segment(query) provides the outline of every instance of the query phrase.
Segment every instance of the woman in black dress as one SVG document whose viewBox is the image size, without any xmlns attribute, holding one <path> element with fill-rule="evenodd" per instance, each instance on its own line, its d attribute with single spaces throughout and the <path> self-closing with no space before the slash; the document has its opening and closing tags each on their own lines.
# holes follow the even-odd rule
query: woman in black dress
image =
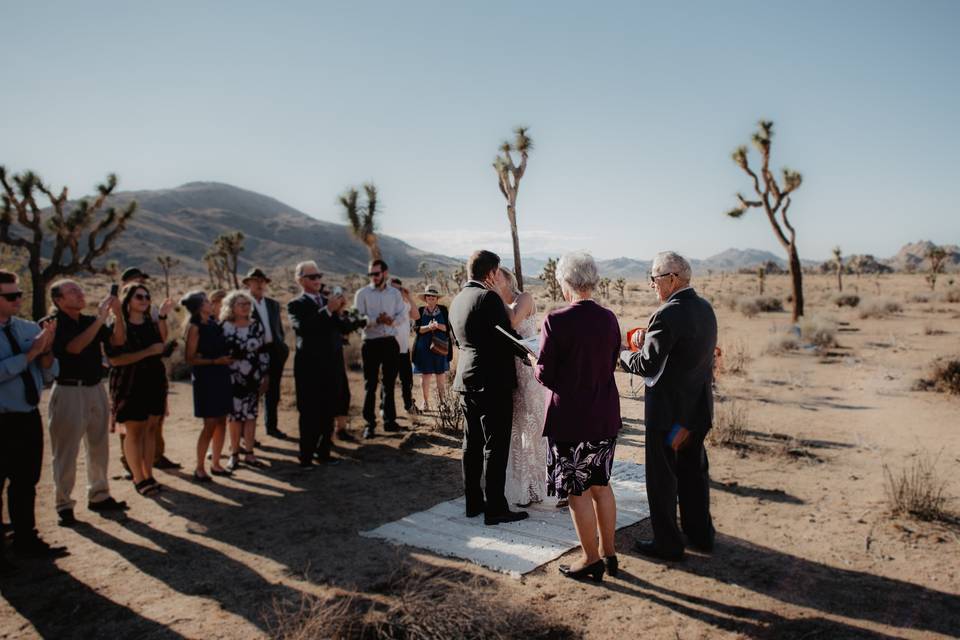
<svg viewBox="0 0 960 640">
<path fill-rule="evenodd" d="M 212 315 L 213 305 L 202 291 L 194 291 L 180 301 L 190 314 L 186 330 L 186 362 L 192 366 L 192 375 L 195 416 L 203 419 L 203 428 L 198 439 L 196 452 L 197 460 L 194 479 L 200 482 L 208 482 L 212 480 L 205 470 L 205 454 L 213 441 L 211 471 L 212 475 L 229 476 L 230 472 L 220 465 L 220 456 L 225 438 L 226 418 L 232 407 L 232 394 L 229 365 L 233 362 L 228 354 L 226 341 L 220 326 Z"/>
<path fill-rule="evenodd" d="M 123 345 L 108 349 L 108 358 L 112 367 L 109 378 L 111 404 L 114 420 L 125 431 L 124 454 L 129 466 L 136 489 L 142 495 L 153 495 L 160 487 L 153 477 L 153 463 L 155 456 L 156 434 L 160 421 L 165 414 L 168 387 L 165 367 L 162 360 L 167 331 L 166 322 L 155 323 L 150 316 L 151 297 L 147 288 L 141 284 L 135 283 L 126 286 L 121 293 L 122 307 L 122 321 L 126 326 L 126 340 Z M 172 300 L 165 300 L 160 309 L 160 315 L 165 316 L 173 306 Z"/>
</svg>

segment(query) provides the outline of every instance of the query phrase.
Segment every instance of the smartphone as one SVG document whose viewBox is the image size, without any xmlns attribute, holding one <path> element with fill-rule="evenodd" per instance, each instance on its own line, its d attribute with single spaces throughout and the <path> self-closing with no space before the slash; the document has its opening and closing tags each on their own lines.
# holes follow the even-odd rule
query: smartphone
<svg viewBox="0 0 960 640">
<path fill-rule="evenodd" d="M 166 344 L 162 356 L 163 358 L 167 358 L 171 356 L 177 348 L 178 344 L 176 340 L 172 340 Z"/>
<path fill-rule="evenodd" d="M 110 296 L 115 297 L 118 295 L 119 291 L 119 284 L 115 283 L 111 285 L 110 290 Z"/>
<path fill-rule="evenodd" d="M 332 293 L 333 297 L 339 297 L 343 295 L 343 290 L 341 286 L 335 286 Z"/>
</svg>

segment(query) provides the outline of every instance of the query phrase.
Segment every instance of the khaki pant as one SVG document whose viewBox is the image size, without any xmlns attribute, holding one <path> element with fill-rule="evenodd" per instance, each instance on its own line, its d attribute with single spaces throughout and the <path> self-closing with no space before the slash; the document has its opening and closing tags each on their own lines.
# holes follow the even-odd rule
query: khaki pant
<svg viewBox="0 0 960 640">
<path fill-rule="evenodd" d="M 56 511 L 74 507 L 75 502 L 71 497 L 76 478 L 77 459 L 81 440 L 85 440 L 86 460 L 89 502 L 99 502 L 109 497 L 108 477 L 107 473 L 109 453 L 109 413 L 107 395 L 102 384 L 88 387 L 80 386 L 62 386 L 55 383 L 51 393 L 49 409 L 49 424 L 54 482 L 56 489 Z"/>
</svg>

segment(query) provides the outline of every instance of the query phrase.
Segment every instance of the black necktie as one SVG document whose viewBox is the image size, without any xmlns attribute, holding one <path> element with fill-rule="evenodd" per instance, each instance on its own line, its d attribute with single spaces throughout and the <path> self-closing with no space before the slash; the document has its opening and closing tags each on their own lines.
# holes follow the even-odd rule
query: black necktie
<svg viewBox="0 0 960 640">
<path fill-rule="evenodd" d="M 21 374 L 24 386 L 26 402 L 30 405 L 36 407 L 39 403 L 39 394 L 33 377 L 28 366 Z M 9 322 L 3 329 L 5 336 L 10 344 L 13 355 L 20 355 L 22 351 L 12 332 L 11 322 Z"/>
</svg>

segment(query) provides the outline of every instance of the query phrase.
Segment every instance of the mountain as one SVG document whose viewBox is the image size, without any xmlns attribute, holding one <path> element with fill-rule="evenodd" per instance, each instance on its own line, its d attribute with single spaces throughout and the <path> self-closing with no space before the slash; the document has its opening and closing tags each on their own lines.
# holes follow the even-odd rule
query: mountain
<svg viewBox="0 0 960 640">
<path fill-rule="evenodd" d="M 366 273 L 368 258 L 367 248 L 353 238 L 346 225 L 319 220 L 267 196 L 217 182 L 192 182 L 173 189 L 121 192 L 111 196 L 107 205 L 121 205 L 135 199 L 140 204 L 137 212 L 109 251 L 109 258 L 117 260 L 121 267 L 136 266 L 151 272 L 158 271 L 156 257 L 166 255 L 177 257 L 182 261 L 177 271 L 198 274 L 207 272 L 202 257 L 218 234 L 240 230 L 245 234 L 245 250 L 240 254 L 239 268 L 241 272 L 258 265 L 274 277 L 282 277 L 300 260 L 315 259 L 323 272 L 339 274 Z M 454 259 L 420 250 L 396 238 L 381 235 L 379 239 L 382 252 L 394 275 L 416 276 L 420 262 L 426 262 L 434 268 L 451 269 L 461 264 Z"/>
<path fill-rule="evenodd" d="M 904 245 L 894 257 L 880 261 L 898 271 L 927 270 L 931 267 L 926 257 L 928 250 L 936 246 L 933 242 L 926 240 Z M 960 248 L 956 245 L 940 245 L 948 254 L 943 267 L 948 271 L 954 271 L 960 268 Z"/>
<path fill-rule="evenodd" d="M 782 268 L 786 268 L 787 264 L 783 257 L 768 251 L 755 249 L 742 249 L 730 248 L 722 252 L 702 260 L 692 260 L 693 269 L 699 273 L 705 273 L 709 270 L 716 271 L 736 271 L 743 268 L 755 267 L 772 261 Z"/>
</svg>

